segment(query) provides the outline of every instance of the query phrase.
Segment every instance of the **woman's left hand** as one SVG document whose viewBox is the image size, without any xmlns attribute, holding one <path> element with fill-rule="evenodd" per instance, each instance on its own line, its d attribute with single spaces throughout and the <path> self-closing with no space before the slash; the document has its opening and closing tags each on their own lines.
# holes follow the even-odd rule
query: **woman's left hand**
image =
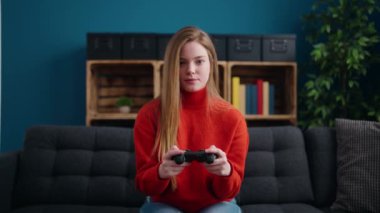
<svg viewBox="0 0 380 213">
<path fill-rule="evenodd" d="M 205 167 L 210 173 L 221 176 L 229 176 L 231 172 L 231 166 L 227 159 L 226 153 L 224 152 L 220 149 L 213 145 L 204 151 L 207 153 L 211 153 L 216 154 L 217 157 L 212 164 L 204 163 Z"/>
</svg>

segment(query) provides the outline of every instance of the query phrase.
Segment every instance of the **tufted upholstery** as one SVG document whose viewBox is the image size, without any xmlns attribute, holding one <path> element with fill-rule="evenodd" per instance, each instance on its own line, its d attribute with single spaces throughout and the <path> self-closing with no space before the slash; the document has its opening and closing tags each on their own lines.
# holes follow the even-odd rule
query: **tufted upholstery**
<svg viewBox="0 0 380 213">
<path fill-rule="evenodd" d="M 304 134 L 306 144 L 306 149 L 309 161 L 309 165 L 314 192 L 314 205 L 320 208 L 328 208 L 332 204 L 335 199 L 336 181 L 336 146 L 335 137 L 336 133 L 334 129 L 329 128 L 325 127 L 315 127 L 317 128 L 308 129 Z"/>
<path fill-rule="evenodd" d="M 41 126 L 30 128 L 26 135 L 25 146 L 20 159 L 19 174 L 16 183 L 14 195 L 14 206 L 19 207 L 31 205 L 56 204 L 109 205 L 132 207 L 139 207 L 144 202 L 144 196 L 136 191 L 134 183 L 135 171 L 135 161 L 132 129 L 122 128 L 100 127 L 89 128 L 83 127 L 54 127 Z"/>
<path fill-rule="evenodd" d="M 70 205 L 66 204 L 64 205 L 42 205 L 20 208 L 13 211 L 11 212 L 14 213 L 138 213 L 140 209 L 136 207 L 134 208 L 123 207 L 117 206 L 99 206 L 77 205 Z"/>
<path fill-rule="evenodd" d="M 309 175 L 308 162 L 304 145 L 303 134 L 297 127 L 277 127 L 267 128 L 263 127 L 249 128 L 250 142 L 246 163 L 245 176 L 238 201 L 239 205 L 247 205 L 271 203 L 300 203 L 311 202 L 313 198 L 312 188 Z M 272 208 L 276 209 L 289 208 L 298 210 L 293 206 L 289 207 L 285 206 L 273 206 Z M 300 206 L 298 212 L 309 212 L 301 209 L 306 209 Z M 253 211 L 260 206 L 256 206 L 249 209 Z"/>
</svg>

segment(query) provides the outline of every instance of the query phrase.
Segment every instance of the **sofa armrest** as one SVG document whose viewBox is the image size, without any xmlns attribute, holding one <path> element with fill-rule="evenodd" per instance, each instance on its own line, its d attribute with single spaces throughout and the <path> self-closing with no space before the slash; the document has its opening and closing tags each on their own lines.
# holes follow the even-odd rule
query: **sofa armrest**
<svg viewBox="0 0 380 213">
<path fill-rule="evenodd" d="M 9 153 L 0 153 L 0 212 L 5 213 L 10 212 L 11 208 L 12 198 L 12 194 L 17 168 L 19 153 L 20 152 L 11 152 Z"/>
<path fill-rule="evenodd" d="M 314 204 L 319 207 L 328 207 L 332 204 L 335 199 L 336 193 L 336 134 L 334 129 L 326 127 L 314 127 L 316 128 L 311 128 L 305 131 L 304 135 L 306 148 L 310 169 L 312 183 L 314 195 Z"/>
</svg>

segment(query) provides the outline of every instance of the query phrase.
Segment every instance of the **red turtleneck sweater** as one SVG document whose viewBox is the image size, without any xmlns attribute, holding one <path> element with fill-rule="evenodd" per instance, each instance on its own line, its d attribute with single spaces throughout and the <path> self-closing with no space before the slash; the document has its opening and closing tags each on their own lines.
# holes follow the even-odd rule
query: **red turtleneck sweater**
<svg viewBox="0 0 380 213">
<path fill-rule="evenodd" d="M 136 175 L 136 185 L 138 189 L 147 195 L 152 197 L 152 201 L 165 203 L 178 208 L 186 212 L 198 212 L 203 208 L 224 201 L 229 201 L 235 197 L 239 191 L 244 175 L 245 161 L 248 148 L 248 133 L 245 120 L 241 113 L 224 100 L 214 100 L 211 108 L 207 106 L 207 91 L 204 89 L 196 92 L 181 92 L 182 98 L 182 106 L 180 114 L 180 125 L 178 133 L 178 145 L 179 149 L 196 151 L 208 148 L 213 145 L 225 152 L 228 160 L 231 165 L 231 174 L 226 177 L 210 174 L 204 167 L 202 163 L 194 161 L 177 176 L 177 188 L 173 192 L 169 183 L 169 179 L 161 179 L 158 174 L 158 170 L 160 163 L 152 154 L 159 118 L 160 100 L 156 99 L 148 103 L 140 110 L 135 123 L 134 130 L 134 139 L 136 155 L 137 174 Z"/>
</svg>

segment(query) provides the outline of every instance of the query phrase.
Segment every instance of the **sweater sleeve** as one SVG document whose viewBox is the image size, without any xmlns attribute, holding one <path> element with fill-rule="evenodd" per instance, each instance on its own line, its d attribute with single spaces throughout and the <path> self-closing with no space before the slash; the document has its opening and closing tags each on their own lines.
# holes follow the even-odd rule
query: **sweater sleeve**
<svg viewBox="0 0 380 213">
<path fill-rule="evenodd" d="M 157 123 L 157 116 L 155 116 L 151 109 L 149 110 L 146 108 L 142 108 L 139 113 L 136 119 L 134 127 L 134 139 L 136 158 L 136 169 L 137 171 L 135 180 L 137 189 L 149 196 L 158 195 L 162 193 L 168 188 L 169 184 L 169 179 L 161 179 L 158 174 L 158 169 L 160 164 L 158 161 L 157 156 L 153 150 L 155 141 L 155 137 L 157 129 L 156 125 Z"/>
<path fill-rule="evenodd" d="M 244 176 L 245 163 L 249 144 L 248 131 L 245 120 L 240 118 L 234 131 L 233 138 L 232 136 L 231 146 L 227 154 L 228 160 L 231 166 L 231 174 L 228 176 L 220 176 L 214 175 L 212 182 L 212 188 L 217 199 L 233 198 L 237 195 L 240 189 Z"/>
</svg>

